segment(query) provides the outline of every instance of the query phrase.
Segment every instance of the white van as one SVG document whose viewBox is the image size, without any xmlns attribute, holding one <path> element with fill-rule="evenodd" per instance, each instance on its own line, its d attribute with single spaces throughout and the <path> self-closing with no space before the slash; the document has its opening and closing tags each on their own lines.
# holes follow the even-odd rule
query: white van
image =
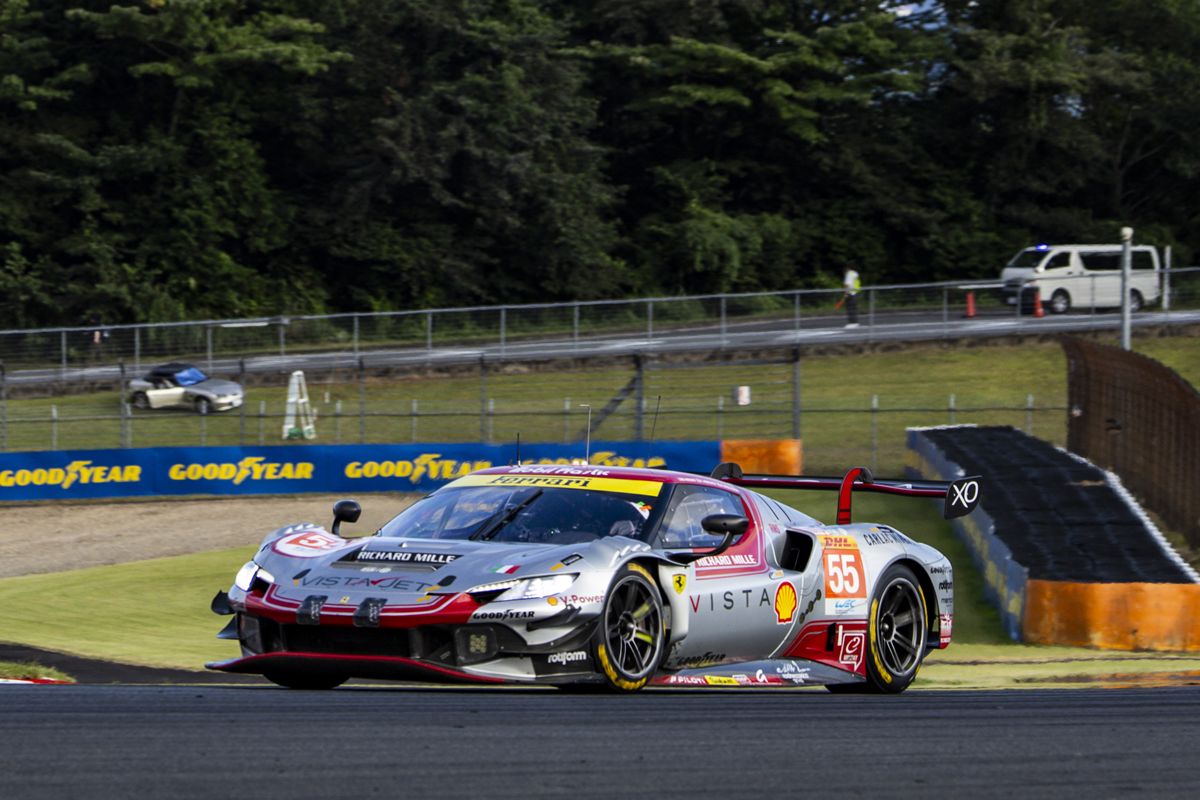
<svg viewBox="0 0 1200 800">
<path fill-rule="evenodd" d="M 1071 309 L 1116 308 L 1121 306 L 1121 275 L 1122 245 L 1089 245 L 1085 244 L 1051 245 L 1042 244 L 1019 251 L 1002 271 L 1003 292 L 1006 304 L 1015 305 L 1020 297 L 1024 306 L 1033 305 L 1033 289 L 1038 290 L 1044 307 L 1051 312 L 1061 314 Z M 1133 312 L 1160 299 L 1160 263 L 1157 251 L 1153 246 L 1137 245 L 1131 247 L 1130 303 Z"/>
</svg>

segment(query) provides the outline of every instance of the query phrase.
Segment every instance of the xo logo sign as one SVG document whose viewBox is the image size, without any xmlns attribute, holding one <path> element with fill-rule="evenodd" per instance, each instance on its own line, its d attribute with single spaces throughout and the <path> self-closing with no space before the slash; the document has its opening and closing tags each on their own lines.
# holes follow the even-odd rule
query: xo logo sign
<svg viewBox="0 0 1200 800">
<path fill-rule="evenodd" d="M 971 477 L 955 481 L 950 484 L 947 491 L 944 515 L 947 519 L 962 516 L 973 510 L 980 497 L 980 482 L 978 477 Z"/>
</svg>

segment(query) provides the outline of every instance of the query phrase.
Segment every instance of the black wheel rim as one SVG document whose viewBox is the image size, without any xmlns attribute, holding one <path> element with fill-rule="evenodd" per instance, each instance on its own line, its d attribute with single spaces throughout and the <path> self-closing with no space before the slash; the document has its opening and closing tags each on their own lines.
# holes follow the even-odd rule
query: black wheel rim
<svg viewBox="0 0 1200 800">
<path fill-rule="evenodd" d="M 604 642 L 611 661 L 624 677 L 635 680 L 649 675 L 656 666 L 661 646 L 662 630 L 661 611 L 652 593 L 653 589 L 633 576 L 628 576 L 612 588 L 604 619 Z"/>
<path fill-rule="evenodd" d="M 917 667 L 925 640 L 926 624 L 923 607 L 917 588 L 907 580 L 899 578 L 889 583 L 880 598 L 876 620 L 876 641 L 878 653 L 886 668 L 894 674 L 904 675 Z"/>
</svg>

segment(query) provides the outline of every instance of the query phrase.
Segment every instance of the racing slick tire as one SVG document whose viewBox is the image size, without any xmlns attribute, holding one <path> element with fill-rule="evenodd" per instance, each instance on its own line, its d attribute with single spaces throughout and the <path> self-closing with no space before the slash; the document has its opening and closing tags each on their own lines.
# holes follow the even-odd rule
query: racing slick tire
<svg viewBox="0 0 1200 800">
<path fill-rule="evenodd" d="M 656 672 L 664 655 L 666 638 L 661 594 L 649 572 L 637 563 L 629 563 L 618 572 L 609 588 L 592 646 L 606 689 L 618 692 L 634 692 L 645 686 Z"/>
<path fill-rule="evenodd" d="M 276 684 L 290 689 L 319 691 L 333 689 L 345 682 L 348 678 L 342 675 L 327 673 L 301 673 L 286 671 L 270 671 L 264 673 L 264 677 Z"/>
<path fill-rule="evenodd" d="M 150 403 L 148 397 L 145 392 L 135 392 L 131 398 L 131 403 L 135 409 L 146 410 L 150 408 Z"/>
<path fill-rule="evenodd" d="M 925 655 L 928 630 L 928 611 L 924 594 L 914 574 L 908 567 L 896 564 L 889 568 L 877 583 L 869 608 L 866 662 L 866 681 L 862 683 L 828 685 L 827 690 L 836 693 L 868 693 L 891 694 L 903 692 L 914 680 Z"/>
</svg>

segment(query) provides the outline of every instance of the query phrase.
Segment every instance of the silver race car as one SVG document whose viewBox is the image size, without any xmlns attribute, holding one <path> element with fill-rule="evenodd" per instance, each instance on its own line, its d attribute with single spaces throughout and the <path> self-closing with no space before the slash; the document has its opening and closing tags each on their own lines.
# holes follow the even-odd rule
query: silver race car
<svg viewBox="0 0 1200 800">
<path fill-rule="evenodd" d="M 154 409 L 180 407 L 193 409 L 200 414 L 234 409 L 243 405 L 244 395 L 242 386 L 236 382 L 210 377 L 198 368 L 190 364 L 174 362 L 154 367 L 144 377 L 132 379 L 129 384 L 129 402 L 137 409 Z"/>
<path fill-rule="evenodd" d="M 460 478 L 415 503 L 369 537 L 343 538 L 340 525 L 358 520 L 360 506 L 349 499 L 335 504 L 330 530 L 306 522 L 268 534 L 254 558 L 239 570 L 230 589 L 213 597 L 212 611 L 234 617 L 219 636 L 240 641 L 242 657 L 208 665 L 209 669 L 258 674 L 286 687 L 333 688 L 349 678 L 534 683 L 632 692 L 646 686 L 787 686 L 823 684 L 835 691 L 901 692 L 912 682 L 927 652 L 950 644 L 953 616 L 952 566 L 941 553 L 882 523 L 851 523 L 851 491 L 869 491 L 944 499 L 946 517 L 968 514 L 980 500 L 977 477 L 948 482 L 875 481 L 863 467 L 836 478 L 743 475 L 737 464 L 722 464 L 709 476 L 663 470 L 544 466 L 491 468 Z M 839 491 L 836 525 L 824 524 L 753 489 L 823 489 Z"/>
</svg>

